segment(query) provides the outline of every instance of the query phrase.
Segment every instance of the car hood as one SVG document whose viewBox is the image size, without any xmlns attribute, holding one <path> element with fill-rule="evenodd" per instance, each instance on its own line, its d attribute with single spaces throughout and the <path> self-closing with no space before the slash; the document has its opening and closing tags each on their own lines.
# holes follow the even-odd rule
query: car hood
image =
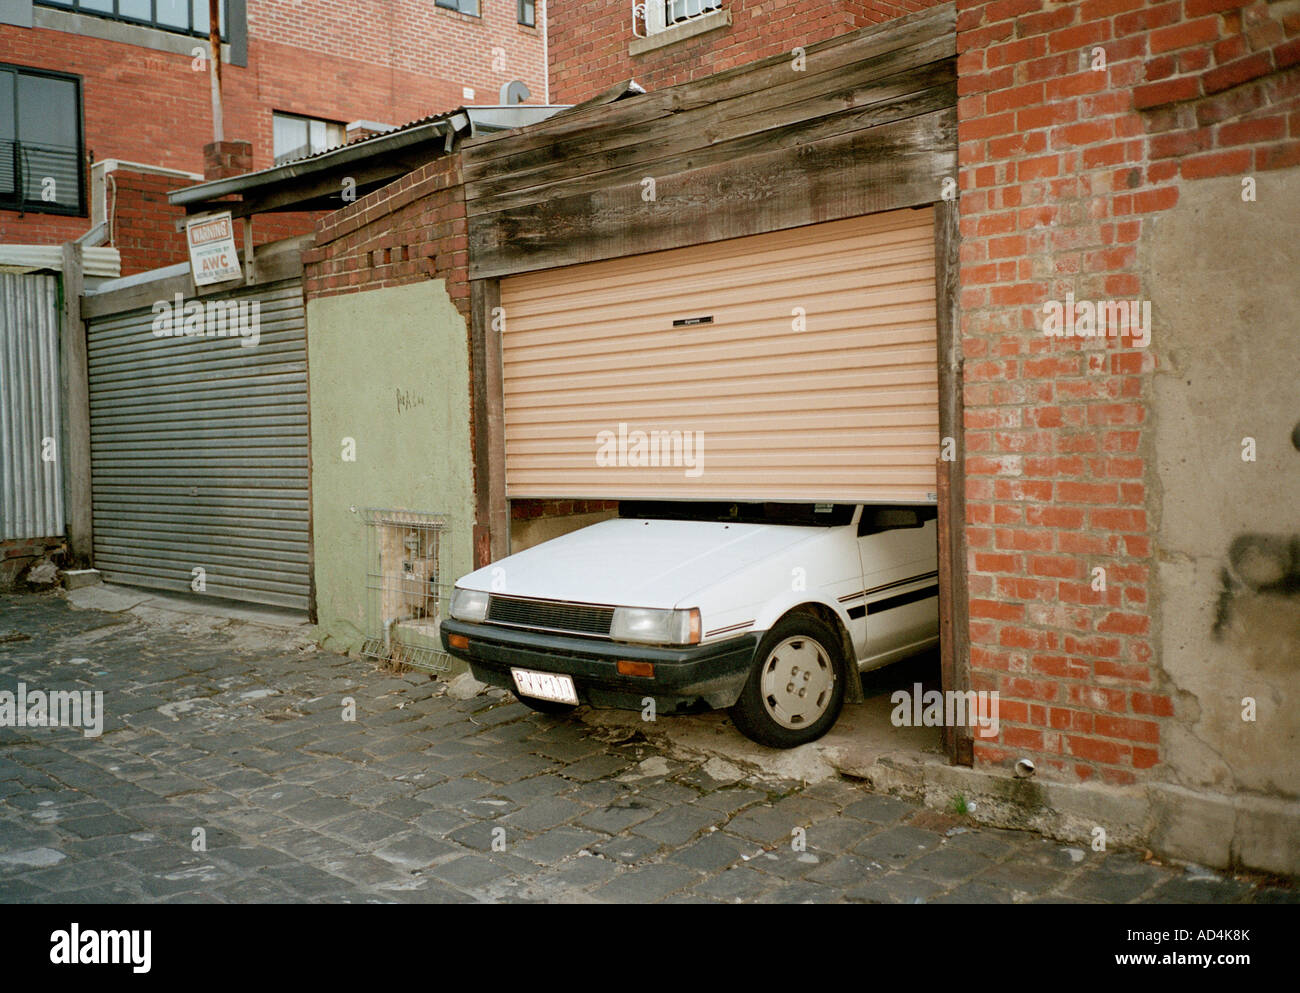
<svg viewBox="0 0 1300 993">
<path fill-rule="evenodd" d="M 457 586 L 509 595 L 598 604 L 652 607 L 694 606 L 681 601 L 738 571 L 802 543 L 822 539 L 831 528 L 666 520 L 613 519 L 593 525 L 532 547 L 463 577 Z"/>
</svg>

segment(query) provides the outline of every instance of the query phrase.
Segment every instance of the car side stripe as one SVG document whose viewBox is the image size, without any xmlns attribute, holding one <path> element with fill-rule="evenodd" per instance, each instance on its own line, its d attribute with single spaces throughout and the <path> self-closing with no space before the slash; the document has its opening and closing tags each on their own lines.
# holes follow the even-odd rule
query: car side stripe
<svg viewBox="0 0 1300 993">
<path fill-rule="evenodd" d="M 939 576 L 937 570 L 880 585 L 860 592 L 839 597 L 838 602 L 843 603 L 914 583 L 930 579 L 935 579 Z"/>
<path fill-rule="evenodd" d="M 871 602 L 866 605 L 866 613 L 871 614 L 878 614 L 890 609 L 933 597 L 938 596 L 938 584 L 932 584 L 920 588 Z"/>
<path fill-rule="evenodd" d="M 706 638 L 721 634 L 735 632 L 752 626 L 754 622 L 753 620 L 743 622 L 708 631 L 705 635 Z"/>
</svg>

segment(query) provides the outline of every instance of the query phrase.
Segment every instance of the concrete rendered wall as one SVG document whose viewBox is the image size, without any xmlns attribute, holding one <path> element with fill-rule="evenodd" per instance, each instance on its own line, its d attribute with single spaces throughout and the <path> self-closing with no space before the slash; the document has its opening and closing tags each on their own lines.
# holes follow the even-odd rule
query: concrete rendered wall
<svg viewBox="0 0 1300 993">
<path fill-rule="evenodd" d="M 1145 230 L 1139 255 L 1148 271 L 1159 360 L 1152 408 L 1161 499 L 1157 535 L 1157 602 L 1161 667 L 1175 707 L 1163 773 L 1180 786 L 1217 793 L 1296 800 L 1300 795 L 1300 585 L 1300 340 L 1295 313 L 1300 277 L 1300 167 L 1258 174 L 1254 202 L 1243 200 L 1240 176 L 1183 184 L 1179 202 Z M 1290 843 L 1293 861 L 1300 846 L 1300 809 L 1297 804 Z M 1243 719 L 1246 697 L 1255 702 L 1255 720 Z"/>
<path fill-rule="evenodd" d="M 307 313 L 311 414 L 312 494 L 318 633 L 323 647 L 336 651 L 355 651 L 365 637 L 367 537 L 361 511 L 373 507 L 449 514 L 452 535 L 442 559 L 447 585 L 471 570 L 474 499 L 472 469 L 467 331 L 465 320 L 448 295 L 444 280 L 429 281 L 308 300 Z M 355 439 L 356 462 L 343 461 L 345 438 Z"/>
</svg>

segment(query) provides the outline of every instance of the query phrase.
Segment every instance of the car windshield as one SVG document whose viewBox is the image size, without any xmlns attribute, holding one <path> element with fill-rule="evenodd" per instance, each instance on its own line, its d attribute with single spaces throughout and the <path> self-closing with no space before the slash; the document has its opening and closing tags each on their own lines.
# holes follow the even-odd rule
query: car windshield
<svg viewBox="0 0 1300 993">
<path fill-rule="evenodd" d="M 619 517 L 636 519 L 664 519 L 732 523 L 773 524 L 803 526 L 841 526 L 851 523 L 856 505 L 830 503 L 715 502 L 626 500 L 619 503 Z"/>
</svg>

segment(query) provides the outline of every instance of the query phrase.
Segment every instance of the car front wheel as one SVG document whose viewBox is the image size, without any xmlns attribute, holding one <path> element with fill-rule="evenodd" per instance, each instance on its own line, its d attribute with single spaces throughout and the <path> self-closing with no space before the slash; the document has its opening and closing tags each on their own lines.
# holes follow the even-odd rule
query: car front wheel
<svg viewBox="0 0 1300 993">
<path fill-rule="evenodd" d="M 793 614 L 779 621 L 763 638 L 756 653 L 756 662 L 736 704 L 729 710 L 734 724 L 745 736 L 758 743 L 775 748 L 790 748 L 815 740 L 825 734 L 835 722 L 842 707 L 847 669 L 836 632 L 820 619 L 808 614 Z"/>
</svg>

